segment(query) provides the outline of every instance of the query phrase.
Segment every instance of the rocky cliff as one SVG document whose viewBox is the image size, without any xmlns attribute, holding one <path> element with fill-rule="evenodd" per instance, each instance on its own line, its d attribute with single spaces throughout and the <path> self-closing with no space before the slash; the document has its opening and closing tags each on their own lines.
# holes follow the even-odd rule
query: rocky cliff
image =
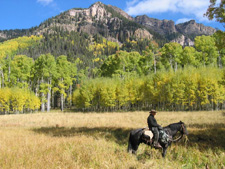
<svg viewBox="0 0 225 169">
<path fill-rule="evenodd" d="M 194 41 L 187 37 L 183 35 L 180 35 L 180 36 L 172 40 L 172 42 L 176 42 L 182 45 L 183 46 L 193 46 L 194 45 Z"/>
<path fill-rule="evenodd" d="M 205 26 L 202 24 L 197 23 L 193 20 L 183 23 L 175 25 L 175 23 L 173 21 L 169 20 L 160 20 L 148 17 L 149 16 L 143 15 L 141 16 L 139 16 L 135 17 L 135 21 L 140 24 L 141 24 L 150 29 L 155 31 L 164 36 L 170 41 L 177 42 L 184 46 L 191 46 L 195 43 L 193 41 L 196 36 L 205 35 L 211 35 L 216 32 L 216 28 L 215 30 L 214 28 Z"/>
<path fill-rule="evenodd" d="M 139 24 L 143 25 L 152 30 L 159 33 L 159 34 L 164 35 L 174 33 L 178 32 L 177 31 L 175 27 L 175 25 L 173 21 L 171 20 L 160 20 L 148 17 L 149 16 L 144 15 L 143 16 L 139 16 L 135 17 L 135 22 L 139 23 Z"/>
<path fill-rule="evenodd" d="M 175 26 L 177 31 L 181 33 L 181 34 L 188 35 L 211 35 L 216 32 L 216 29 L 215 29 L 211 27 L 204 26 L 203 24 L 196 23 L 195 20 L 191 20 L 189 21 L 184 23 L 178 24 Z"/>
</svg>

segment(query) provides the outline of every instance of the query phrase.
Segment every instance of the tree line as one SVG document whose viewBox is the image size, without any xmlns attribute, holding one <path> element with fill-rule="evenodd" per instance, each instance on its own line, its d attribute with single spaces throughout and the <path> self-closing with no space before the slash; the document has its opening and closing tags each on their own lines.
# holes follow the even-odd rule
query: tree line
<svg viewBox="0 0 225 169">
<path fill-rule="evenodd" d="M 138 76 L 134 74 L 124 79 L 116 77 L 110 78 L 99 78 L 85 81 L 81 86 L 74 91 L 73 96 L 73 101 L 78 110 L 87 111 L 109 111 L 146 110 L 152 109 L 163 110 L 183 111 L 190 110 L 188 111 L 197 110 L 218 110 L 224 108 L 225 92 L 225 71 L 214 67 L 207 67 L 195 68 L 191 66 L 177 72 L 162 70 L 154 74 L 151 74 L 147 76 Z"/>
</svg>

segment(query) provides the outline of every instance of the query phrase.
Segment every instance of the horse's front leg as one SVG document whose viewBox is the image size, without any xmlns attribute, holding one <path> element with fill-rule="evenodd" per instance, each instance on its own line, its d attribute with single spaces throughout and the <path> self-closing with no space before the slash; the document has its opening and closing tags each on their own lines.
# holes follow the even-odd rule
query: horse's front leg
<svg viewBox="0 0 225 169">
<path fill-rule="evenodd" d="M 165 158 L 167 150 L 168 147 L 163 147 L 162 157 Z"/>
</svg>

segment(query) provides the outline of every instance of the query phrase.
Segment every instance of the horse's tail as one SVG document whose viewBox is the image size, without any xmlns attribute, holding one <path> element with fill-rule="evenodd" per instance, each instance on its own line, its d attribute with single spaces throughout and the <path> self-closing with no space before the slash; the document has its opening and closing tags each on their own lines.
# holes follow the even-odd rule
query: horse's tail
<svg viewBox="0 0 225 169">
<path fill-rule="evenodd" d="M 128 145 L 127 152 L 132 153 L 133 152 L 132 149 L 133 151 L 131 140 L 131 132 L 129 136 Z"/>
<path fill-rule="evenodd" d="M 142 128 L 140 129 L 133 130 L 130 132 L 128 144 L 128 148 L 127 151 L 131 153 L 136 154 L 137 148 L 138 150 L 139 145 L 141 142 L 141 137 L 143 129 Z"/>
</svg>

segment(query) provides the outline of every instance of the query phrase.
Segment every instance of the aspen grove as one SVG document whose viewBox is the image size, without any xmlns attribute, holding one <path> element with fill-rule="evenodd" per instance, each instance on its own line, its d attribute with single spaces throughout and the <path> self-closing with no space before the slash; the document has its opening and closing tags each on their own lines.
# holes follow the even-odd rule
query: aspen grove
<svg viewBox="0 0 225 169">
<path fill-rule="evenodd" d="M 188 46 L 184 47 L 179 44 L 174 42 L 167 43 L 160 47 L 155 41 L 137 40 L 127 40 L 126 44 L 120 45 L 115 42 L 110 42 L 103 38 L 98 38 L 86 48 L 87 52 L 85 56 L 78 55 L 72 58 L 60 52 L 52 54 L 46 51 L 41 51 L 37 52 L 41 45 L 41 41 L 47 37 L 39 36 L 21 37 L 0 43 L 0 113 L 13 113 L 32 112 L 38 110 L 45 111 L 49 111 L 53 108 L 61 108 L 62 112 L 66 108 L 85 111 L 115 111 L 142 110 L 154 108 L 160 110 L 172 110 L 176 111 L 191 110 L 217 110 L 225 108 L 225 62 L 224 33 L 219 32 L 211 36 L 196 36 L 194 46 Z M 73 38 L 66 40 L 71 45 L 70 51 L 75 44 Z M 30 57 L 35 50 L 35 57 Z M 127 47 L 133 46 L 134 51 Z M 68 46 L 62 47 L 66 50 Z M 25 54 L 29 53 L 29 57 Z"/>
</svg>

